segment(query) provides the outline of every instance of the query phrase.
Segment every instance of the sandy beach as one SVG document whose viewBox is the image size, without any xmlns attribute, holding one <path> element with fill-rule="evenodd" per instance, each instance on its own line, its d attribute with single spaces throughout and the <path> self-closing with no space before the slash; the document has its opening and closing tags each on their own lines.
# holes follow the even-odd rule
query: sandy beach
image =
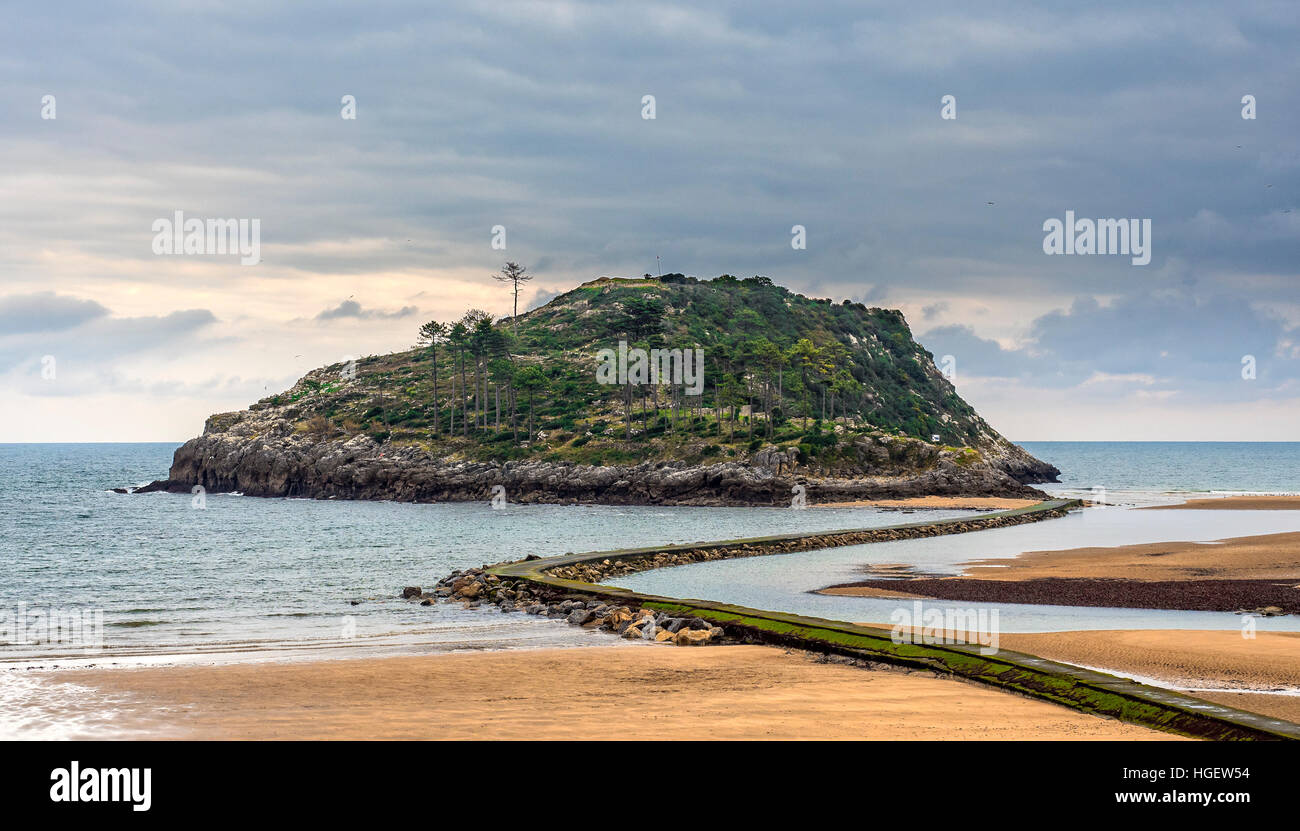
<svg viewBox="0 0 1300 831">
<path fill-rule="evenodd" d="M 758 646 L 690 648 L 618 646 L 571 649 L 469 653 L 293 663 L 67 671 L 46 674 L 45 681 L 90 686 L 124 704 L 115 726 L 157 738 L 206 739 L 1089 739 L 1166 740 L 1176 737 L 980 686 L 917 672 L 867 669 L 822 662 L 805 653 Z"/>
<path fill-rule="evenodd" d="M 1235 631 L 1157 630 L 1115 630 L 1001 635 L 1001 647 L 1071 664 L 1159 680 L 1165 684 L 1193 690 L 1188 694 L 1234 707 L 1300 723 L 1300 695 L 1277 695 L 1229 692 L 1234 688 L 1259 690 L 1280 689 L 1300 690 L 1300 632 L 1257 632 L 1250 639 Z"/>
<path fill-rule="evenodd" d="M 1012 560 L 973 561 L 963 576 L 980 579 L 1021 580 L 1044 578 L 1094 578 L 1163 581 L 1221 579 L 1243 580 L 1300 579 L 1300 532 L 1230 538 L 1212 544 L 1178 541 L 1107 548 L 1091 547 L 1052 551 L 1028 552 Z M 1193 500 L 1175 505 L 1147 507 L 1138 510 L 1300 510 L 1300 496 L 1240 496 Z"/>
<path fill-rule="evenodd" d="M 1045 633 L 1001 633 L 998 645 L 1000 649 L 1030 654 L 1060 662 L 1090 668 L 1185 692 L 1192 696 L 1300 724 L 1300 683 L 1300 632 L 1256 632 L 1249 638 L 1234 630 L 1088 630 Z M 873 628 L 891 629 L 887 623 L 862 623 Z"/>
<path fill-rule="evenodd" d="M 1083 605 L 1140 604 L 1158 608 L 1196 608 L 1202 602 L 1209 607 L 1237 599 L 1249 602 L 1254 592 L 1290 607 L 1300 601 L 1300 591 L 1291 587 L 1300 581 L 1300 532 L 1230 538 L 1214 544 L 1173 542 L 1115 547 L 1029 552 L 1013 560 L 973 562 L 962 577 L 897 581 L 886 585 L 848 585 L 822 590 L 828 594 L 903 598 L 950 596 L 1006 602 L 1074 602 Z M 1067 663 L 1155 680 L 1162 684 L 1190 690 L 1193 696 L 1300 723 L 1300 695 L 1231 692 L 1235 689 L 1300 691 L 1300 633 L 1256 632 L 1245 638 L 1241 631 L 1113 630 L 1000 635 L 1000 647 Z M 1157 509 L 1300 510 L 1300 497 L 1243 496 L 1196 500 Z"/>
<path fill-rule="evenodd" d="M 1171 739 L 1169 735 L 930 673 L 856 667 L 819 660 L 811 654 L 759 646 L 684 648 L 615 644 L 585 648 L 501 651 L 295 662 L 69 670 L 41 674 L 42 682 L 93 689 L 117 708 L 114 727 L 135 737 L 179 739 L 964 739 Z M 1093 631 L 1001 635 L 1001 648 L 1161 682 L 1215 702 L 1300 722 L 1300 696 L 1234 691 L 1300 689 L 1300 633 L 1259 633 L 1251 640 L 1234 631 Z M 1064 583 L 1187 587 L 1215 580 L 1246 586 L 1285 578 L 1300 581 L 1300 532 L 1231 539 L 1212 546 L 1185 542 L 1033 553 L 992 566 L 972 563 L 968 577 L 938 580 L 955 585 L 1050 586 Z M 836 593 L 904 593 L 932 581 L 916 580 L 879 587 L 831 589 Z M 1251 510 L 1259 503 L 1250 498 L 1212 501 Z"/>
<path fill-rule="evenodd" d="M 1273 510 L 1300 510 L 1300 495 L 1241 495 L 1228 497 L 1191 499 L 1179 504 L 1151 506 L 1144 507 L 1139 510 Z"/>
<path fill-rule="evenodd" d="M 968 577 L 983 579 L 1020 580 L 1043 578 L 1095 578 L 1145 580 L 1246 579 L 1300 579 L 1300 532 L 1230 538 L 1212 544 L 1178 541 L 1105 548 L 1092 547 L 1052 551 L 1029 552 L 1011 560 L 993 560 L 972 563 L 965 573 Z"/>
</svg>

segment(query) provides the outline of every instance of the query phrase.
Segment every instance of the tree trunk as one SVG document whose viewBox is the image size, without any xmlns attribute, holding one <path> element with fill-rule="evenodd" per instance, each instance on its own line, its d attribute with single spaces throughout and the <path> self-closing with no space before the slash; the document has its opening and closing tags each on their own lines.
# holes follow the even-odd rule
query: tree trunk
<svg viewBox="0 0 1300 831">
<path fill-rule="evenodd" d="M 510 422 L 513 435 L 513 440 L 515 445 L 519 445 L 517 415 L 517 399 L 516 392 L 512 383 L 507 390 Z"/>
<path fill-rule="evenodd" d="M 748 439 L 752 442 L 754 435 L 755 406 L 754 408 L 755 398 L 750 378 L 747 378 L 746 384 L 748 404 L 751 412 L 748 417 Z"/>
<path fill-rule="evenodd" d="M 435 437 L 439 435 L 440 431 L 440 409 L 438 397 L 438 370 L 436 349 L 433 352 L 433 393 L 434 415 L 434 433 Z"/>
</svg>

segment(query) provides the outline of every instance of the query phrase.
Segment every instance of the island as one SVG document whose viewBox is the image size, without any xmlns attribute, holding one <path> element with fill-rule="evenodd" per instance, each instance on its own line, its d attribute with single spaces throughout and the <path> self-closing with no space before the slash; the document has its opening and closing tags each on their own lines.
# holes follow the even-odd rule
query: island
<svg viewBox="0 0 1300 831">
<path fill-rule="evenodd" d="M 290 388 L 239 411 L 209 416 L 202 434 L 177 449 L 168 476 L 134 492 L 238 492 L 249 496 L 364 499 L 425 502 L 499 499 L 511 502 L 692 505 L 795 505 L 934 496 L 1044 498 L 1033 484 L 1055 481 L 1059 471 L 1001 436 L 964 401 L 927 351 L 914 340 L 902 312 L 799 295 L 764 277 L 700 279 L 673 273 L 657 277 L 594 279 L 528 312 L 499 319 L 476 309 L 451 322 L 429 321 L 411 334 L 419 343 L 407 351 L 333 364 L 311 371 Z"/>
</svg>

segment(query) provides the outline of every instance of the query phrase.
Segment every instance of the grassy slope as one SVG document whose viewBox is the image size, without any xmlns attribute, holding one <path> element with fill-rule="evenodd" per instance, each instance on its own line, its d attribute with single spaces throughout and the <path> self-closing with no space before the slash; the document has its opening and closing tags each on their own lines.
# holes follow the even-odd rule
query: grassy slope
<svg viewBox="0 0 1300 831">
<path fill-rule="evenodd" d="M 352 380 L 340 364 L 312 371 L 287 392 L 261 401 L 252 409 L 279 408 L 304 431 L 324 438 L 363 432 L 387 441 L 418 444 L 453 458 L 566 460 L 580 463 L 625 464 L 663 459 L 699 462 L 746 455 L 761 444 L 799 445 L 802 458 L 830 469 L 853 457 L 847 443 L 858 433 L 905 435 L 929 440 L 936 433 L 947 446 L 985 448 L 1001 440 L 936 369 L 931 355 L 914 342 L 901 312 L 802 297 L 761 278 L 700 281 L 671 274 L 661 279 L 599 279 L 556 298 L 545 306 L 495 327 L 503 340 L 495 354 L 484 355 L 487 427 L 475 428 L 477 410 L 471 405 L 471 433 L 464 437 L 456 350 L 444 344 L 438 355 L 440 433 L 434 434 L 433 363 L 426 349 L 360 359 Z M 699 347 L 705 351 L 706 384 L 703 396 L 679 400 L 684 409 L 671 413 L 669 387 L 639 389 L 634 401 L 631 439 L 626 439 L 625 388 L 595 382 L 596 350 L 615 347 L 621 338 L 644 347 Z M 781 371 L 752 357 L 754 343 L 766 340 L 785 351 L 803 337 L 822 348 L 824 359 L 859 386 L 836 397 L 836 424 L 821 422 L 823 381 L 803 387 L 797 362 L 785 362 Z M 542 370 L 546 387 L 534 393 L 534 424 L 544 438 L 527 441 L 528 395 L 517 388 L 518 430 L 509 426 L 510 375 L 531 364 Z M 752 421 L 730 408 L 721 421 L 713 409 L 719 388 L 729 404 L 762 407 L 766 387 L 774 391 L 779 381 L 785 394 L 772 427 L 762 411 Z M 457 375 L 456 436 L 448 436 L 452 374 Z M 474 386 L 474 358 L 466 356 L 466 379 Z M 496 391 L 501 390 L 501 428 L 497 430 Z M 220 429 L 221 416 L 212 417 L 209 428 Z"/>
</svg>

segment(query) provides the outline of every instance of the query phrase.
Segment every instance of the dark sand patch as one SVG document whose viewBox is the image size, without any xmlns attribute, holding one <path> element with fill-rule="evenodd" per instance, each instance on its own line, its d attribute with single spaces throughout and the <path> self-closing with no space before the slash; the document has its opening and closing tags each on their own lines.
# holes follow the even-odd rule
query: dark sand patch
<svg viewBox="0 0 1300 831">
<path fill-rule="evenodd" d="M 965 578 L 920 578 L 916 579 L 875 579 L 835 585 L 820 591 L 840 595 L 880 596 L 879 591 L 957 601 L 1019 604 L 1233 612 L 1238 610 L 1277 607 L 1287 614 L 1300 613 L 1300 591 L 1294 581 L 1264 580 L 1224 580 L 1220 579 L 1152 581 L 1091 578 L 1041 578 L 1009 581 Z"/>
</svg>

